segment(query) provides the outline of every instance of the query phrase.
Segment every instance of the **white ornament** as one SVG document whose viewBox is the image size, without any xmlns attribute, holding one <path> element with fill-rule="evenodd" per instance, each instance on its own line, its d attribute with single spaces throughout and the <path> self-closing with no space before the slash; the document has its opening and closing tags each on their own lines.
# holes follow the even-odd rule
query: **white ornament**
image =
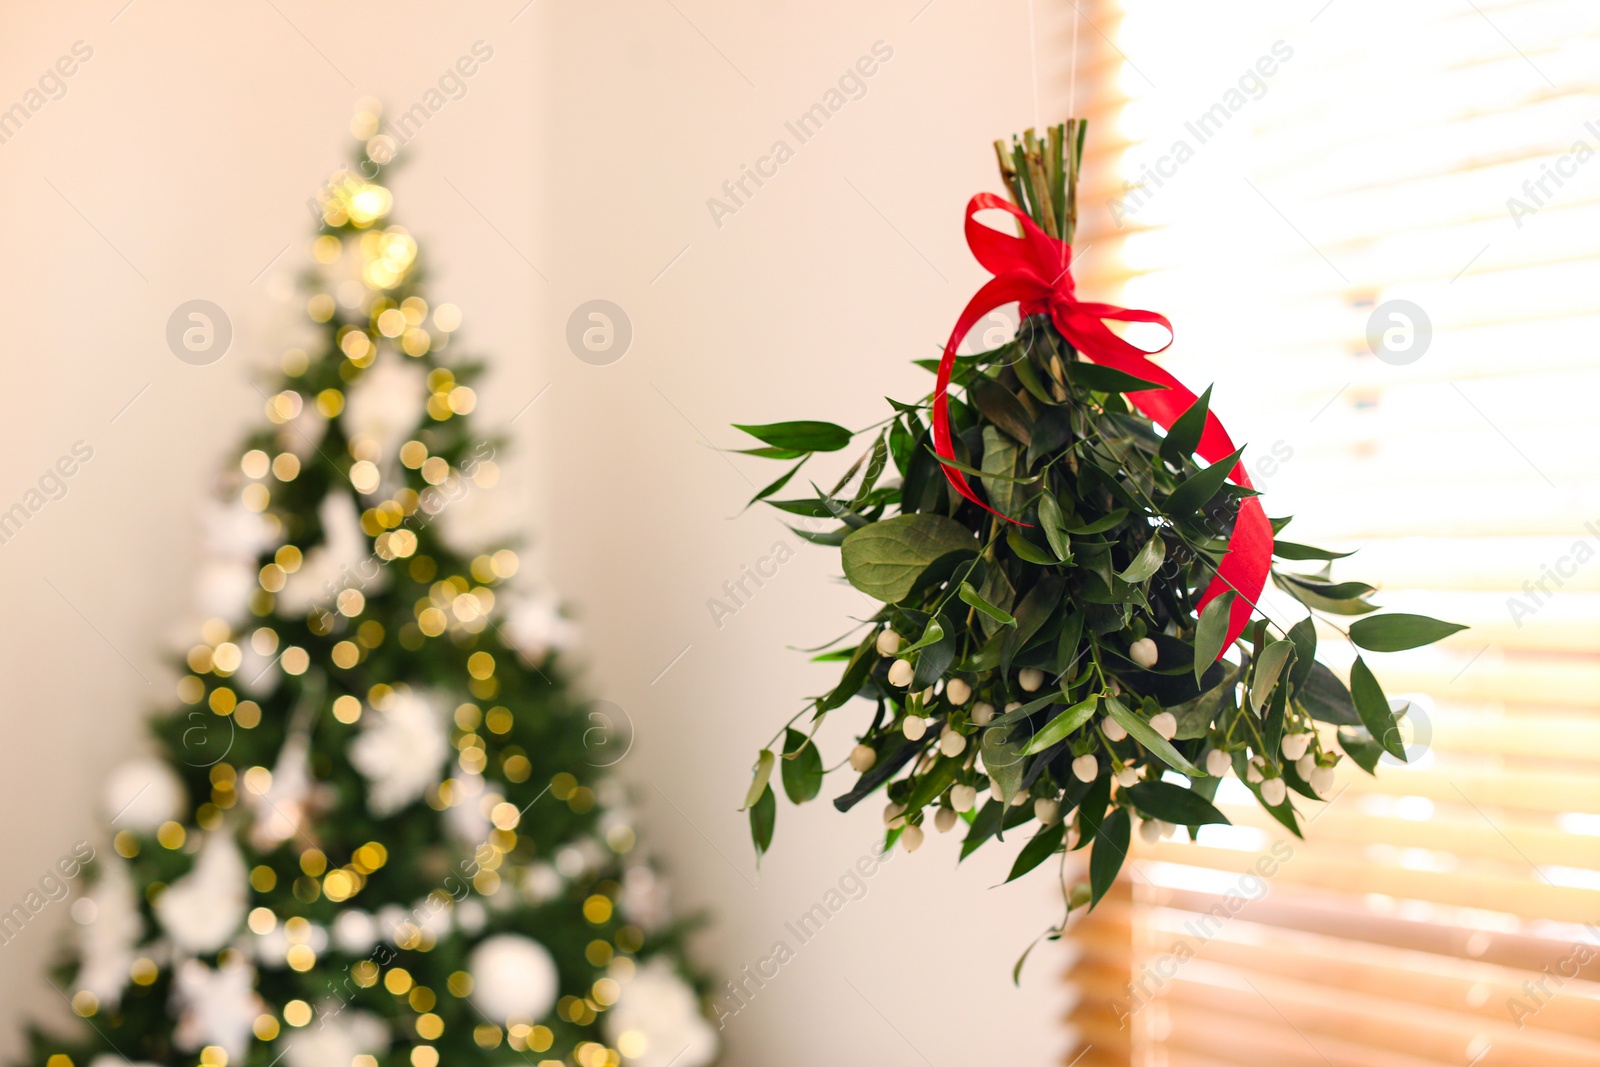
<svg viewBox="0 0 1600 1067">
<path fill-rule="evenodd" d="M 1085 754 L 1074 759 L 1072 763 L 1072 772 L 1077 779 L 1083 782 L 1092 782 L 1098 777 L 1099 767 L 1097 756 L 1091 754 Z"/>
<path fill-rule="evenodd" d="M 105 787 L 105 804 L 107 815 L 116 830 L 126 829 L 145 834 L 153 833 L 162 823 L 177 818 L 186 803 L 185 791 L 179 779 L 169 766 L 159 759 L 142 757 L 123 764 L 112 771 Z"/>
<path fill-rule="evenodd" d="M 318 509 L 324 540 L 305 554 L 300 567 L 288 576 L 276 602 L 279 613 L 286 616 L 303 616 L 314 606 L 330 604 L 343 589 L 356 589 L 369 597 L 385 585 L 387 574 L 362 530 L 355 502 L 349 493 L 335 490 L 324 498 Z"/>
<path fill-rule="evenodd" d="M 370 1012 L 348 1009 L 337 1003 L 319 1004 L 315 1023 L 300 1030 L 287 1032 L 280 1040 L 285 1067 L 349 1067 L 355 1057 L 362 1055 L 377 1055 L 386 1051 L 390 1042 L 390 1029 L 382 1018 Z"/>
<path fill-rule="evenodd" d="M 973 706 L 970 717 L 972 722 L 976 725 L 985 725 L 992 721 L 995 715 L 995 709 L 992 704 L 985 702 L 979 702 Z"/>
<path fill-rule="evenodd" d="M 1263 800 L 1270 806 L 1276 806 L 1283 803 L 1287 795 L 1287 786 L 1284 779 L 1280 777 L 1268 779 L 1260 784 L 1260 792 Z"/>
<path fill-rule="evenodd" d="M 902 688 L 910 685 L 914 678 L 914 666 L 909 660 L 899 659 L 892 664 L 888 672 L 888 680 L 891 685 Z"/>
<path fill-rule="evenodd" d="M 1101 728 L 1107 739 L 1113 742 L 1119 742 L 1127 737 L 1127 732 L 1120 722 L 1109 716 L 1104 716 L 1101 722 Z"/>
<path fill-rule="evenodd" d="M 513 598 L 498 629 L 527 663 L 541 663 L 550 652 L 564 650 L 574 646 L 578 639 L 578 627 L 561 614 L 559 601 L 548 591 Z"/>
<path fill-rule="evenodd" d="M 619 906 L 625 918 L 647 931 L 661 927 L 670 917 L 668 885 L 665 879 L 660 878 L 648 864 L 638 863 L 628 867 L 623 878 Z"/>
<path fill-rule="evenodd" d="M 196 606 L 205 617 L 222 619 L 232 625 L 246 616 L 250 600 L 258 586 L 258 570 L 254 560 L 214 558 L 203 560 L 197 568 L 195 583 Z"/>
<path fill-rule="evenodd" d="M 201 550 L 205 557 L 240 562 L 254 568 L 260 554 L 277 545 L 280 539 L 275 524 L 260 512 L 251 511 L 236 499 L 227 503 L 211 501 L 204 505 L 201 517 Z"/>
<path fill-rule="evenodd" d="M 906 852 L 911 853 L 920 848 L 924 840 L 924 832 L 919 825 L 907 825 L 901 835 L 900 841 Z"/>
<path fill-rule="evenodd" d="M 1047 826 L 1052 825 L 1060 819 L 1060 805 L 1058 800 L 1050 798 L 1038 798 L 1034 805 L 1035 816 L 1041 824 Z"/>
<path fill-rule="evenodd" d="M 1333 767 L 1319 765 L 1313 770 L 1309 779 L 1309 783 L 1314 792 L 1320 797 L 1326 799 L 1331 791 L 1335 780 L 1335 772 Z"/>
<path fill-rule="evenodd" d="M 937 811 L 934 818 L 934 823 L 938 832 L 945 833 L 952 829 L 958 820 L 957 814 L 953 808 L 941 806 Z"/>
<path fill-rule="evenodd" d="M 945 689 L 945 697 L 952 705 L 959 706 L 965 704 L 972 694 L 971 685 L 961 678 L 952 678 L 947 683 Z"/>
<path fill-rule="evenodd" d="M 309 762 L 309 737 L 303 729 L 292 729 L 272 770 L 271 785 L 265 794 L 257 794 L 245 789 L 244 796 L 247 806 L 254 812 L 255 818 L 250 830 L 250 840 L 253 847 L 264 852 L 296 836 L 304 820 L 312 786 Z"/>
<path fill-rule="evenodd" d="M 602 1016 L 606 1041 L 620 1052 L 627 1067 L 707 1067 L 719 1054 L 716 1031 L 702 1014 L 693 990 L 672 969 L 668 961 L 659 956 L 640 967 L 623 987 L 618 1003 Z"/>
<path fill-rule="evenodd" d="M 1157 663 L 1159 654 L 1157 646 L 1151 638 L 1146 637 L 1133 642 L 1129 648 L 1129 658 L 1139 666 L 1147 670 L 1151 668 Z"/>
<path fill-rule="evenodd" d="M 428 397 L 425 369 L 418 360 L 381 350 L 379 357 L 346 391 L 346 403 L 341 418 L 347 437 L 368 436 L 377 444 L 380 461 L 393 460 L 398 454 L 399 448 L 416 428 Z"/>
<path fill-rule="evenodd" d="M 941 734 L 940 743 L 940 750 L 947 757 L 955 757 L 961 754 L 967 746 L 967 738 L 963 735 L 946 726 Z"/>
<path fill-rule="evenodd" d="M 556 1001 L 559 989 L 559 975 L 549 952 L 536 941 L 518 934 L 499 934 L 480 943 L 469 955 L 468 970 L 473 980 L 472 1000 L 477 1009 L 494 1022 L 517 1019 L 531 1022 L 545 1017 Z"/>
<path fill-rule="evenodd" d="M 494 805 L 485 803 L 486 786 L 482 774 L 474 772 L 460 772 L 454 776 L 455 785 L 451 792 L 451 804 L 442 815 L 447 829 L 456 839 L 469 846 L 477 846 L 486 842 L 492 829 L 492 823 L 486 809 Z"/>
<path fill-rule="evenodd" d="M 240 1062 L 252 1039 L 253 1021 L 266 1007 L 254 988 L 255 972 L 253 967 L 236 960 L 215 970 L 196 960 L 188 959 L 179 964 L 175 972 L 171 996 L 178 1019 L 173 1041 L 180 1049 L 193 1050 L 208 1045 L 220 1046 L 228 1055 L 229 1062 Z"/>
<path fill-rule="evenodd" d="M 881 656 L 891 656 L 897 653 L 902 644 L 902 640 L 899 634 L 891 629 L 886 628 L 879 633 L 876 639 L 876 649 Z"/>
<path fill-rule="evenodd" d="M 865 744 L 858 744 L 850 751 L 849 762 L 853 770 L 859 773 L 864 773 L 876 763 L 876 752 L 872 747 Z"/>
<path fill-rule="evenodd" d="M 1163 738 L 1170 741 L 1175 737 L 1178 729 L 1178 723 L 1174 713 L 1163 711 L 1152 716 L 1149 721 L 1150 726 Z"/>
<path fill-rule="evenodd" d="M 455 905 L 453 913 L 456 927 L 469 936 L 475 936 L 482 931 L 488 920 L 488 911 L 478 899 L 468 898 Z"/>
<path fill-rule="evenodd" d="M 1284 759 L 1292 762 L 1301 759 L 1306 753 L 1313 736 L 1309 733 L 1298 732 L 1285 734 L 1282 738 L 1280 747 Z"/>
<path fill-rule="evenodd" d="M 160 1067 L 147 1061 L 130 1061 L 117 1054 L 105 1053 L 94 1056 L 89 1062 L 89 1067 Z"/>
<path fill-rule="evenodd" d="M 187 953 L 201 955 L 215 952 L 229 942 L 239 929 L 246 915 L 248 899 L 247 871 L 243 859 L 231 834 L 224 829 L 207 833 L 192 870 L 164 890 L 154 903 L 153 910 L 162 927 L 177 947 Z"/>
<path fill-rule="evenodd" d="M 1041 670 L 1034 668 L 1023 668 L 1018 673 L 1017 679 L 1020 687 L 1027 692 L 1037 691 L 1043 684 L 1045 676 Z"/>
<path fill-rule="evenodd" d="M 902 723 L 902 731 L 907 740 L 918 741 L 925 735 L 927 728 L 927 722 L 922 716 L 910 715 L 905 718 Z"/>
<path fill-rule="evenodd" d="M 1225 751 L 1218 749 L 1212 749 L 1206 754 L 1205 769 L 1209 775 L 1219 778 L 1225 776 L 1231 766 L 1231 759 Z"/>
<path fill-rule="evenodd" d="M 356 909 L 345 909 L 335 918 L 332 928 L 332 942 L 343 953 L 354 956 L 366 955 L 378 942 L 378 928 L 374 918 L 369 913 Z"/>
<path fill-rule="evenodd" d="M 976 787 L 958 784 L 951 787 L 950 793 L 951 807 L 958 812 L 966 812 L 972 810 L 976 803 Z"/>
<path fill-rule="evenodd" d="M 350 744 L 350 761 L 372 784 L 367 798 L 369 810 L 378 817 L 390 816 L 422 797 L 429 787 L 438 783 L 443 765 L 450 755 L 445 711 L 432 696 L 406 689 L 395 691 L 384 711 L 373 710 L 362 716 L 363 732 Z"/>
<path fill-rule="evenodd" d="M 130 967 L 136 957 L 135 947 L 144 933 L 136 891 L 125 864 L 121 857 L 110 857 L 101 865 L 96 882 L 87 895 L 74 902 L 71 915 L 84 925 L 78 936 L 80 964 L 73 986 L 74 990 L 86 990 L 95 996 L 103 1008 L 112 1009 L 117 1006 L 129 980 Z"/>
</svg>

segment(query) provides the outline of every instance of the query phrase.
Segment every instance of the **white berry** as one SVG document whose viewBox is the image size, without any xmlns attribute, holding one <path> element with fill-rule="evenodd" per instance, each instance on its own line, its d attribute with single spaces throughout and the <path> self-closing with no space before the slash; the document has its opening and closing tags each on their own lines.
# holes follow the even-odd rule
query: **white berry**
<svg viewBox="0 0 1600 1067">
<path fill-rule="evenodd" d="M 1231 759 L 1227 753 L 1219 749 L 1212 749 L 1206 754 L 1205 767 L 1208 774 L 1214 777 L 1223 777 L 1231 766 Z"/>
<path fill-rule="evenodd" d="M 1309 781 L 1311 788 L 1321 797 L 1326 797 L 1331 790 L 1334 782 L 1335 773 L 1333 767 L 1319 766 L 1312 771 Z"/>
<path fill-rule="evenodd" d="M 1093 782 L 1098 776 L 1099 767 L 1097 757 L 1092 754 L 1085 754 L 1074 759 L 1072 763 L 1072 770 L 1075 777 L 1082 782 Z"/>
<path fill-rule="evenodd" d="M 1301 778 L 1309 783 L 1311 776 L 1318 765 L 1314 754 L 1307 753 L 1296 760 L 1295 767 Z"/>
<path fill-rule="evenodd" d="M 859 773 L 865 773 L 875 764 L 877 756 L 876 752 L 872 747 L 865 744 L 858 744 L 850 751 L 849 760 L 852 769 Z"/>
<path fill-rule="evenodd" d="M 1158 649 L 1154 641 L 1149 636 L 1133 642 L 1129 648 L 1129 658 L 1142 668 L 1148 669 L 1154 666 L 1158 660 Z"/>
<path fill-rule="evenodd" d="M 927 728 L 927 721 L 920 716 L 913 715 L 905 718 L 902 724 L 902 730 L 905 737 L 912 741 L 918 741 L 925 735 Z"/>
<path fill-rule="evenodd" d="M 1151 717 L 1149 721 L 1150 726 L 1165 739 L 1170 741 L 1175 737 L 1178 729 L 1178 723 L 1176 717 L 1171 712 L 1163 711 Z"/>
<path fill-rule="evenodd" d="M 967 738 L 963 735 L 952 730 L 947 725 L 942 733 L 939 746 L 944 755 L 948 757 L 956 757 L 964 751 L 967 745 Z"/>
<path fill-rule="evenodd" d="M 906 809 L 904 805 L 892 802 L 886 805 L 883 814 L 883 820 L 886 826 L 892 829 L 901 823 L 901 816 L 905 813 Z"/>
<path fill-rule="evenodd" d="M 1023 706 L 1020 702 L 1013 701 L 1006 704 L 1004 710 L 1007 713 L 1013 712 Z"/>
<path fill-rule="evenodd" d="M 1153 843 L 1160 839 L 1160 820 L 1143 820 L 1139 826 L 1140 837 L 1147 843 Z"/>
<path fill-rule="evenodd" d="M 1015 807 L 1020 807 L 1029 799 L 1027 793 L 1019 793 L 1011 799 L 1010 806 Z"/>
<path fill-rule="evenodd" d="M 908 660 L 901 659 L 892 664 L 888 672 L 888 680 L 890 684 L 899 687 L 909 686 L 913 680 L 915 671 L 912 663 Z"/>
<path fill-rule="evenodd" d="M 1246 777 L 1249 782 L 1253 784 L 1261 783 L 1265 777 L 1263 772 L 1264 762 L 1260 756 L 1256 756 L 1251 758 L 1248 763 Z"/>
<path fill-rule="evenodd" d="M 997 779 L 990 777 L 990 794 L 992 798 L 997 801 L 1003 801 L 1004 797 L 1003 787 Z"/>
<path fill-rule="evenodd" d="M 900 839 L 905 851 L 909 853 L 914 852 L 922 845 L 924 838 L 924 833 L 919 825 L 909 825 L 903 831 Z"/>
<path fill-rule="evenodd" d="M 1280 777 L 1266 780 L 1260 785 L 1261 798 L 1270 806 L 1276 806 L 1283 803 L 1287 795 L 1287 786 L 1285 780 Z"/>
<path fill-rule="evenodd" d="M 958 812 L 966 812 L 972 810 L 976 803 L 976 787 L 958 784 L 951 787 L 950 794 L 951 807 Z"/>
<path fill-rule="evenodd" d="M 1128 765 L 1115 772 L 1118 784 L 1124 788 L 1130 788 L 1138 783 L 1140 777 L 1138 768 Z"/>
<path fill-rule="evenodd" d="M 1045 676 L 1041 670 L 1034 668 L 1023 668 L 1018 673 L 1018 684 L 1026 692 L 1035 692 L 1042 686 Z"/>
<path fill-rule="evenodd" d="M 947 683 L 945 689 L 945 697 L 952 705 L 959 706 L 965 704 L 972 694 L 971 686 L 961 678 L 952 678 Z"/>
<path fill-rule="evenodd" d="M 1040 798 L 1035 800 L 1034 806 L 1035 816 L 1042 825 L 1049 826 L 1057 822 L 1060 816 L 1060 806 L 1058 800 L 1050 798 Z"/>
<path fill-rule="evenodd" d="M 1105 735 L 1110 741 L 1119 742 L 1127 737 L 1127 731 L 1118 721 L 1106 715 L 1102 720 L 1101 727 Z"/>
<path fill-rule="evenodd" d="M 1281 751 L 1284 758 L 1289 761 L 1296 761 L 1305 755 L 1313 736 L 1309 733 L 1289 733 L 1284 735 L 1281 741 Z"/>
<path fill-rule="evenodd" d="M 987 702 L 977 702 L 973 707 L 970 716 L 972 723 L 980 726 L 988 724 L 995 717 L 995 708 Z"/>
<path fill-rule="evenodd" d="M 901 648 L 902 640 L 899 634 L 891 629 L 885 629 L 879 633 L 876 642 L 876 648 L 880 655 L 887 656 L 893 655 Z"/>
<path fill-rule="evenodd" d="M 945 833 L 951 830 L 959 819 L 955 810 L 949 807 L 940 807 L 935 814 L 934 821 L 936 830 L 941 833 Z"/>
</svg>

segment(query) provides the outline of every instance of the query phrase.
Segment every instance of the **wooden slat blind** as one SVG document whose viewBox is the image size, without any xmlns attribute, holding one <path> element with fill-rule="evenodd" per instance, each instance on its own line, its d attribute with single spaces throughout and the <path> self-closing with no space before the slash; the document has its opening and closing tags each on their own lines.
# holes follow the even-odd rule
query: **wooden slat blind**
<svg viewBox="0 0 1600 1067">
<path fill-rule="evenodd" d="M 1600 245 L 1600 9 L 1590 0 L 1335 0 L 1330 4 L 1181 5 L 1165 0 L 1080 0 L 1077 108 L 1092 120 L 1082 203 L 1138 205 L 1117 224 L 1109 210 L 1090 210 L 1079 241 L 1079 291 L 1170 315 L 1179 335 L 1166 364 L 1194 387 L 1217 382 L 1215 408 L 1256 457 L 1290 452 L 1261 477 L 1270 515 L 1298 514 L 1293 539 L 1359 551 L 1342 573 L 1380 584 L 1383 605 L 1465 622 L 1473 628 L 1428 651 L 1369 658 L 1391 696 L 1412 700 L 1420 732 L 1412 764 L 1384 764 L 1375 779 L 1344 763 L 1333 803 L 1301 806 L 1309 839 L 1295 842 L 1229 782 L 1218 799 L 1236 825 L 1136 848 L 1118 891 L 1072 929 L 1069 1063 L 1218 1067 L 1429 1067 L 1513 1064 L 1600 1065 L 1600 555 L 1600 478 L 1586 398 L 1600 390 Z M 1431 347 L 1404 366 L 1376 359 L 1365 342 L 1369 316 L 1392 298 L 1416 302 L 1432 320 Z M 1294 51 L 1211 139 L 1200 145 L 1185 123 L 1208 110 L 1277 41 Z M 1148 171 L 1182 139 L 1196 151 L 1156 188 Z M 1268 601 L 1281 620 L 1299 617 L 1288 603 Z M 1342 638 L 1327 629 L 1322 646 L 1335 657 Z M 1533 209 L 1516 220 L 1509 198 Z"/>
</svg>

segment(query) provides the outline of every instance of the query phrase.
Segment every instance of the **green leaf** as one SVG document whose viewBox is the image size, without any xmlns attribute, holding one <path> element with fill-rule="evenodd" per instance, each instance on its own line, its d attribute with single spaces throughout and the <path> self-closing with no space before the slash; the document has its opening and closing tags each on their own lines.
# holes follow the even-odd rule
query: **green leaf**
<svg viewBox="0 0 1600 1067">
<path fill-rule="evenodd" d="M 1065 521 L 1059 503 L 1047 487 L 1045 492 L 1038 498 L 1038 513 L 1039 523 L 1057 560 L 1064 561 L 1070 557 L 1071 551 L 1070 537 L 1065 530 Z"/>
<path fill-rule="evenodd" d="M 1085 536 L 1103 532 L 1111 529 L 1121 524 L 1128 517 L 1128 511 L 1124 509 L 1117 509 L 1100 518 L 1085 524 L 1064 526 L 1065 532 L 1075 536 Z"/>
<path fill-rule="evenodd" d="M 811 456 L 805 455 L 793 467 L 755 494 L 747 503 L 747 507 L 770 496 L 783 488 L 800 469 Z"/>
<path fill-rule="evenodd" d="M 984 425 L 982 432 L 983 449 L 982 466 L 982 482 L 992 507 L 1004 515 L 1014 517 L 1020 513 L 1024 502 L 1024 491 L 1015 483 L 1016 470 L 1021 448 L 1015 440 L 992 425 Z"/>
<path fill-rule="evenodd" d="M 1221 594 L 1208 603 L 1198 619 L 1195 640 L 1194 674 L 1197 684 L 1206 669 L 1221 656 L 1226 639 L 1230 621 L 1231 609 L 1235 594 L 1231 590 Z"/>
<path fill-rule="evenodd" d="M 928 621 L 920 638 L 914 643 L 899 650 L 897 655 L 902 657 L 909 653 L 923 649 L 944 639 L 946 633 L 937 616 L 931 616 Z"/>
<path fill-rule="evenodd" d="M 1289 630 L 1288 637 L 1295 645 L 1295 659 L 1289 675 L 1291 683 L 1298 688 L 1304 685 L 1314 666 L 1317 641 L 1314 622 L 1309 616 L 1299 621 Z"/>
<path fill-rule="evenodd" d="M 983 599 L 970 583 L 963 581 L 959 586 L 958 595 L 961 600 L 1001 625 L 1010 626 L 1016 626 L 1017 622 L 1014 616 Z"/>
<path fill-rule="evenodd" d="M 824 771 L 820 754 L 815 744 L 804 734 L 791 728 L 786 731 L 784 757 L 781 763 L 781 777 L 785 792 L 791 802 L 798 805 L 815 798 L 818 794 L 822 784 Z"/>
<path fill-rule="evenodd" d="M 1375 776 L 1377 767 L 1384 754 L 1384 748 L 1376 742 L 1365 728 L 1360 726 L 1340 726 L 1337 731 L 1340 746 L 1349 757 L 1369 774 Z"/>
<path fill-rule="evenodd" d="M 875 648 L 875 638 L 870 633 L 856 649 L 840 681 L 832 691 L 818 702 L 817 709 L 819 713 L 830 711 L 843 705 L 853 698 L 863 687 L 872 667 L 880 660 Z"/>
<path fill-rule="evenodd" d="M 750 810 L 767 788 L 775 763 L 775 754 L 769 749 L 762 749 L 758 757 L 758 762 L 754 771 L 752 781 L 742 806 L 739 810 Z"/>
<path fill-rule="evenodd" d="M 767 787 L 749 811 L 749 820 L 752 839 L 757 855 L 757 863 L 770 848 L 774 833 L 776 808 L 774 792 Z"/>
<path fill-rule="evenodd" d="M 847 446 L 853 435 L 848 429 L 829 422 L 815 421 L 793 421 L 772 424 L 752 425 L 734 424 L 735 428 L 739 429 L 776 448 L 803 451 L 837 451 Z"/>
<path fill-rule="evenodd" d="M 1143 379 L 1119 370 L 1084 361 L 1073 360 L 1065 363 L 1063 367 L 1066 378 L 1075 385 L 1097 391 L 1125 393 L 1168 388 L 1163 385 Z"/>
<path fill-rule="evenodd" d="M 1131 822 L 1127 809 L 1119 807 L 1108 816 L 1101 825 L 1092 849 L 1089 866 L 1091 890 L 1091 910 L 1111 887 L 1126 857 L 1130 841 Z"/>
<path fill-rule="evenodd" d="M 1229 824 L 1230 820 L 1207 799 L 1189 789 L 1169 782 L 1156 780 L 1141 782 L 1123 791 L 1142 814 L 1181 826 L 1195 826 L 1207 824 Z"/>
<path fill-rule="evenodd" d="M 1365 597 L 1376 591 L 1372 587 L 1358 582 L 1335 584 L 1317 582 L 1297 576 L 1284 575 L 1274 569 L 1272 573 L 1274 584 L 1297 599 L 1308 607 L 1333 614 L 1350 615 L 1359 615 L 1378 610 L 1378 606 L 1366 601 Z"/>
<path fill-rule="evenodd" d="M 959 859 L 964 859 L 1000 830 L 1006 807 L 1001 801 L 989 799 L 976 814 L 970 824 L 968 833 L 962 844 Z"/>
<path fill-rule="evenodd" d="M 928 771 L 916 779 L 916 784 L 906 803 L 907 813 L 921 810 L 944 793 L 953 782 L 960 770 L 963 762 L 962 758 L 952 758 L 942 757 Z"/>
<path fill-rule="evenodd" d="M 1159 532 L 1152 530 L 1151 535 L 1132 562 L 1117 576 L 1130 584 L 1139 584 L 1155 574 L 1165 560 L 1165 543 Z"/>
<path fill-rule="evenodd" d="M 1236 466 L 1243 451 L 1242 447 L 1237 451 L 1190 476 L 1178 485 L 1166 499 L 1164 506 L 1166 513 L 1172 516 L 1186 516 L 1196 513 L 1215 496 Z"/>
<path fill-rule="evenodd" d="M 1276 640 L 1265 647 L 1257 658 L 1254 675 L 1249 688 L 1249 701 L 1252 709 L 1259 717 L 1283 670 L 1295 648 L 1294 642 L 1289 640 Z"/>
<path fill-rule="evenodd" d="M 1058 821 L 1050 826 L 1043 828 L 1034 835 L 1019 853 L 1005 882 L 1009 883 L 1040 865 L 1060 848 L 1063 840 L 1065 828 L 1064 822 Z"/>
<path fill-rule="evenodd" d="M 1403 763 L 1407 759 L 1402 737 L 1386 696 L 1375 677 L 1362 659 L 1358 656 L 1351 668 L 1350 690 L 1358 713 L 1369 734 L 1391 755 Z"/>
<path fill-rule="evenodd" d="M 1296 543 L 1277 540 L 1274 545 L 1273 554 L 1279 558 L 1295 561 L 1304 561 L 1317 560 L 1330 561 L 1345 558 L 1354 554 L 1353 552 L 1340 553 Z"/>
<path fill-rule="evenodd" d="M 1359 726 L 1362 721 L 1358 714 L 1350 692 L 1342 681 L 1321 663 L 1315 661 L 1304 679 L 1297 687 L 1294 696 L 1296 702 L 1315 720 L 1341 726 Z"/>
<path fill-rule="evenodd" d="M 1028 743 L 1023 751 L 1026 756 L 1041 752 L 1069 736 L 1093 717 L 1099 698 L 1093 696 L 1066 709 L 1044 726 Z"/>
<path fill-rule="evenodd" d="M 1059 561 L 1048 552 L 1028 541 L 1017 526 L 1008 523 L 1006 537 L 1008 547 L 1017 557 L 1027 562 L 1043 566 L 1055 565 Z"/>
<path fill-rule="evenodd" d="M 1162 760 L 1170 767 L 1192 777 L 1206 777 L 1205 772 L 1196 767 L 1186 759 L 1142 717 L 1130 710 L 1114 697 L 1107 697 L 1102 701 L 1106 712 L 1126 730 L 1129 735 L 1148 751 Z"/>
<path fill-rule="evenodd" d="M 842 562 L 845 575 L 853 586 L 870 596 L 888 603 L 898 602 L 909 594 L 920 574 L 933 562 L 943 556 L 956 551 L 976 551 L 978 546 L 970 531 L 954 520 L 938 514 L 915 513 L 900 515 L 870 524 L 851 533 L 842 544 Z"/>
<path fill-rule="evenodd" d="M 743 454 L 763 458 L 784 460 L 797 459 L 807 454 L 801 450 L 777 448 L 769 446 L 755 448 L 731 450 L 738 454 Z"/>
<path fill-rule="evenodd" d="M 1025 770 L 1025 758 L 1020 745 L 1010 738 L 1010 729 L 990 726 L 980 736 L 980 745 L 985 769 L 1001 786 L 1003 802 L 1008 804 L 1020 790 Z"/>
<path fill-rule="evenodd" d="M 1007 388 L 992 379 L 984 377 L 975 381 L 969 389 L 969 395 L 980 412 L 993 424 L 1023 446 L 1027 445 L 1031 439 L 1032 419 L 1023 405 Z M 988 440 L 985 436 L 985 448 L 987 452 Z"/>
<path fill-rule="evenodd" d="M 1446 622 L 1421 615 L 1394 613 L 1357 620 L 1350 625 L 1349 634 L 1354 643 L 1367 650 L 1383 652 L 1401 651 L 1435 642 L 1467 628 L 1463 625 Z"/>
<path fill-rule="evenodd" d="M 1176 467 L 1192 455 L 1199 444 L 1206 424 L 1212 388 L 1208 386 L 1204 393 L 1173 423 L 1159 449 L 1159 457 Z"/>
</svg>

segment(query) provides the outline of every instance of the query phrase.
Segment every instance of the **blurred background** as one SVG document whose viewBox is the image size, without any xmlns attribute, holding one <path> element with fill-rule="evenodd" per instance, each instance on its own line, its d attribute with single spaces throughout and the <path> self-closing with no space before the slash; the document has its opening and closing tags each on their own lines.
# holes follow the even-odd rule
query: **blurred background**
<svg viewBox="0 0 1600 1067">
<path fill-rule="evenodd" d="M 1361 552 L 1361 576 L 1380 578 L 1386 604 L 1472 624 L 1435 650 L 1377 664 L 1388 690 L 1413 700 L 1412 763 L 1359 776 L 1292 845 L 1240 805 L 1237 828 L 1144 848 L 1121 891 L 1061 944 L 1038 948 L 1013 989 L 1011 964 L 1058 915 L 1059 891 L 1045 874 L 997 890 L 1011 856 L 989 848 L 958 869 L 950 839 L 897 859 L 726 1028 L 727 1062 L 1330 1064 L 1600 1063 L 1600 788 L 1597 784 L 1600 501 L 1583 395 L 1596 385 L 1593 233 L 1600 216 L 1600 12 L 1575 0 L 1179 4 L 1176 0 L 788 2 L 486 0 L 470 4 L 112 1 L 9 9 L 0 50 L 0 289 L 8 334 L 0 512 L 23 500 L 63 455 L 78 455 L 77 471 L 0 544 L 7 612 L 0 902 L 19 900 L 59 855 L 103 832 L 99 780 L 143 741 L 142 714 L 171 705 L 170 651 L 193 634 L 198 510 L 237 436 L 261 417 L 256 371 L 275 362 L 302 304 L 293 282 L 309 261 L 310 198 L 349 153 L 352 106 L 374 96 L 406 126 L 394 211 L 430 260 L 435 294 L 463 309 L 463 346 L 490 361 L 479 422 L 508 426 L 514 446 L 483 530 L 527 529 L 534 566 L 559 588 L 583 626 L 590 689 L 626 709 L 637 743 L 619 769 L 645 803 L 646 839 L 668 868 L 679 908 L 714 916 L 697 943 L 708 966 L 728 978 L 755 962 L 873 843 L 877 809 L 781 808 L 774 851 L 757 872 L 739 806 L 752 753 L 831 672 L 788 648 L 823 643 L 859 605 L 832 558 L 742 502 L 776 473 L 737 455 L 732 421 L 876 421 L 885 394 L 908 395 L 983 273 L 963 245 L 960 210 L 972 192 L 997 189 L 991 141 L 1075 113 L 1091 118 L 1077 271 L 1080 293 L 1168 314 L 1178 333 L 1166 366 L 1215 397 L 1276 517 L 1296 513 L 1298 539 Z M 38 976 L 68 918 L 56 908 L 0 949 L 0 1054 L 18 1047 L 21 1022 L 66 1010 Z M 203 367 L 175 359 L 164 338 L 174 308 L 200 298 L 220 306 L 234 331 L 227 356 Z M 794 556 L 730 617 L 711 612 L 725 584 L 782 543 Z M 600 357 L 568 341 L 599 299 L 624 338 Z M 842 755 L 851 725 L 836 715 L 818 740 Z M 1218 925 L 1201 914 L 1240 896 L 1244 906 Z M 875 73 L 843 81 L 863 56 Z M 827 121 L 794 126 L 820 103 Z"/>
</svg>

